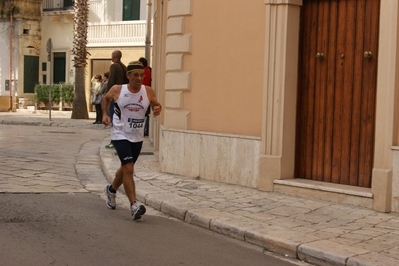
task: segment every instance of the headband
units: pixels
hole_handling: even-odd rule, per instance
[[[144,68],[141,62],[137,61],[136,61],[129,63],[129,65],[127,67],[127,72],[129,72],[135,70],[143,70]]]

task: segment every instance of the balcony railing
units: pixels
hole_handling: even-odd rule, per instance
[[[97,23],[89,23],[88,34],[88,47],[120,46],[145,46],[146,32],[146,21],[120,21],[116,22],[109,22],[105,23],[101,22]]]
[[[74,2],[74,0],[43,0],[43,11],[56,11],[69,10],[73,10]]]

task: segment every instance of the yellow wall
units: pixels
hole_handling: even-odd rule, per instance
[[[184,55],[184,71],[191,71],[191,91],[183,93],[183,109],[190,110],[191,120],[191,130],[257,136],[261,136],[262,95],[263,85],[265,30],[264,1],[260,0],[252,1],[249,5],[247,0],[224,1],[203,0],[201,1],[192,1],[194,13],[186,18],[185,31],[188,34],[192,33],[192,54]]]
[[[8,111],[10,106],[9,101],[9,96],[0,96],[0,112],[4,112]]]
[[[108,68],[112,64],[111,57],[112,52],[117,49],[122,52],[122,56],[121,61],[127,66],[129,62],[138,60],[140,57],[144,57],[144,47],[104,47],[100,48],[88,48],[88,51],[90,54],[89,60],[87,60],[88,64],[86,67],[86,75],[85,80],[86,84],[86,96],[87,106],[90,112],[93,110],[93,106],[90,104],[91,86],[91,79],[94,75],[99,74],[103,76],[103,73],[110,69]],[[99,73],[93,73],[94,70],[92,65],[92,61],[97,59],[105,60],[109,59],[109,66],[103,68],[106,70]]]

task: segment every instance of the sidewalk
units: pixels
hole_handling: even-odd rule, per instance
[[[137,195],[138,200],[156,209],[189,223],[262,247],[267,250],[287,257],[296,258],[317,265],[349,265],[353,266],[368,265],[394,266],[399,265],[399,214],[395,213],[388,214],[353,206],[290,196],[273,192],[262,192],[254,189],[173,175],[160,172],[157,155],[152,153],[151,143],[145,141],[142,154],[135,166],[135,175]],[[71,115],[53,112],[51,122],[46,114],[0,113],[0,124],[22,124],[43,126],[78,127],[102,129],[103,125],[92,125],[93,121],[70,119]],[[101,144],[100,153],[103,171],[110,183],[119,165],[119,161],[113,149],[104,149],[109,140],[107,137]]]

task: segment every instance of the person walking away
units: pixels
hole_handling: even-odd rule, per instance
[[[110,67],[108,83],[106,92],[108,92],[112,86],[117,84],[119,85],[123,84],[127,84],[129,81],[126,76],[126,67],[121,61],[122,56],[122,52],[119,50],[114,50],[111,55],[111,59],[113,63],[112,63]],[[112,100],[108,111],[110,116],[111,120],[110,126],[112,126],[112,122],[114,110],[114,103]],[[107,148],[114,148],[114,147],[111,141],[110,143],[105,146]]]
[[[102,99],[105,94],[105,92],[107,88],[109,73],[110,72],[106,72],[103,74],[103,78],[101,82],[101,88],[98,95],[97,96],[95,104],[96,110],[96,122],[93,124],[102,124],[102,110],[101,105]]]
[[[101,88],[101,92],[100,92],[102,95],[103,96],[106,94],[108,82],[109,74],[110,72],[108,71],[103,74],[103,78]],[[102,117],[101,120],[102,122]]]
[[[111,101],[113,100],[115,105],[115,111],[113,119],[113,126],[111,130],[111,142],[113,143],[121,163],[120,167],[116,172],[114,179],[111,185],[106,185],[104,190],[106,197],[106,206],[111,209],[116,209],[116,192],[122,184],[131,205],[130,209],[133,220],[139,219],[145,214],[146,210],[144,205],[138,205],[136,202],[136,195],[134,177],[134,166],[139,156],[142,146],[144,138],[144,130],[145,114],[148,107],[151,106],[152,110],[154,116],[158,116],[163,108],[156,98],[154,90],[151,87],[141,84],[144,77],[144,67],[142,63],[138,61],[134,61],[128,64],[127,70],[128,84],[120,85],[114,85],[104,97],[102,102],[103,118],[102,122],[106,125],[110,124],[111,120],[107,112]]]
[[[146,58],[142,57],[138,60],[143,64],[144,67],[144,70],[145,76],[143,80],[143,85],[152,87],[151,86],[152,76],[151,77],[152,71],[152,69],[148,66],[148,62]],[[148,136],[149,134],[149,123],[150,115],[149,117],[150,112],[150,108],[149,107],[146,113],[146,120],[144,130],[144,136]]]
[[[96,115],[95,123],[94,121],[93,124],[100,124],[102,123],[101,104],[101,97],[102,99],[101,92],[102,76],[100,75],[96,75],[91,79],[92,87],[92,98],[91,102],[95,105]]]

